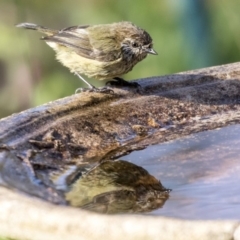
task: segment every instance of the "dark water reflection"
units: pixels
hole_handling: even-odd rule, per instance
[[[220,129],[198,133],[182,139],[149,147],[144,150],[134,152],[123,158],[145,168],[151,174],[157,178],[161,179],[162,184],[172,189],[170,197],[163,208],[153,211],[149,214],[190,219],[240,219],[240,125],[234,125]]]
[[[116,213],[131,213],[148,212],[158,208],[162,207],[169,196],[169,190],[163,187],[160,181],[153,176],[152,176],[143,168],[132,163],[122,160],[118,160],[114,161],[106,161],[91,167],[87,166],[70,166],[63,171],[52,175],[52,179],[55,185],[58,189],[63,191],[68,204],[88,210],[103,213],[107,213],[111,214]]]

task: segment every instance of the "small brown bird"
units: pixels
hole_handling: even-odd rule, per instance
[[[132,70],[135,65],[142,60],[149,54],[157,54],[153,49],[152,39],[146,31],[129,22],[120,22],[111,24],[76,26],[70,27],[59,30],[55,30],[34,24],[30,23],[21,23],[15,26],[35,30],[45,34],[47,36],[40,38],[56,51],[56,58],[65,66],[69,68],[71,72],[75,73],[80,79],[88,85],[91,91],[103,92],[107,89],[98,89],[86,81],[80,74],[84,74],[89,77],[101,80],[113,80],[119,84],[124,85],[134,85],[120,78],[120,76]]]

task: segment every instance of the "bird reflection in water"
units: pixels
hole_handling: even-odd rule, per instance
[[[161,182],[151,175],[143,168],[132,163],[122,160],[117,160],[115,161],[105,161],[98,164],[88,170],[83,171],[83,168],[77,168],[70,174],[64,177],[66,186],[65,193],[65,198],[70,205],[96,212],[112,214],[117,213],[132,213],[149,212],[155,209],[162,207],[167,199],[168,199],[170,190],[162,186]],[[61,185],[63,182],[58,180],[63,178],[60,175],[53,180],[56,185]]]

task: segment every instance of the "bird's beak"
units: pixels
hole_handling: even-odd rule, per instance
[[[144,50],[149,54],[156,55],[158,55],[158,54],[155,50],[151,48],[148,48]]]

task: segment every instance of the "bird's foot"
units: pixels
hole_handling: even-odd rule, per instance
[[[117,77],[115,78],[114,79],[107,82],[106,85],[115,86],[119,87],[124,86],[139,88],[141,88],[141,85],[136,82],[129,82],[121,78]]]
[[[80,92],[92,92],[101,93],[110,94],[114,94],[113,88],[112,90],[111,88],[106,86],[102,88],[97,88],[93,86],[94,87],[88,88],[80,88],[76,89],[75,94],[79,93]]]

